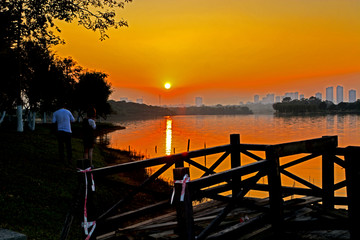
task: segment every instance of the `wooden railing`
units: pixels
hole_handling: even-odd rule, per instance
[[[355,216],[360,213],[357,203],[360,199],[357,189],[360,185],[359,180],[360,164],[357,160],[360,156],[360,147],[337,148],[338,142],[337,136],[327,136],[316,139],[272,145],[250,144],[240,144],[240,135],[234,133],[230,138],[230,144],[156,158],[122,164],[91,170],[94,178],[126,172],[142,168],[161,167],[152,174],[142,184],[119,200],[110,208],[96,218],[98,233],[102,231],[101,227],[130,214],[124,213],[113,216],[114,212],[127,203],[137,194],[145,189],[147,185],[160,176],[166,171],[174,166],[174,181],[181,180],[184,174],[189,173],[184,166],[184,162],[204,172],[201,177],[187,182],[185,201],[175,200],[178,215],[179,227],[184,230],[178,232],[187,233],[181,236],[182,239],[205,239],[221,222],[244,197],[251,190],[266,191],[269,196],[271,223],[275,232],[283,222],[284,197],[295,195],[301,195],[321,197],[323,208],[332,209],[336,205],[348,205],[351,237],[359,236],[359,232],[353,224]],[[196,237],[193,230],[192,207],[194,201],[203,198],[208,198],[226,201],[227,205],[219,215],[200,233]],[[322,185],[318,186],[292,173],[289,168],[322,156]],[[334,164],[336,164],[346,169],[346,180],[336,183],[334,181]],[[209,168],[193,159],[216,154],[222,154]],[[301,188],[297,187],[282,186],[282,174],[305,186]],[[169,200],[161,203],[139,209],[130,213],[146,211],[163,206],[169,206]],[[230,159],[231,170],[216,172],[218,166],[226,159]],[[347,186],[347,197],[335,197],[335,191]],[[294,156],[299,154],[303,156],[281,164],[283,157]],[[241,161],[245,155],[254,161],[244,166]],[[61,239],[66,239],[68,229],[65,225]],[[267,183],[259,183],[259,179],[267,176]],[[230,192],[229,196],[224,196],[224,192]],[[178,190],[174,199],[178,199]]]

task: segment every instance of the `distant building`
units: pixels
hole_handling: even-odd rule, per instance
[[[304,99],[304,94],[300,94],[300,100]]]
[[[356,90],[352,90],[354,89],[350,90],[349,91],[349,103],[356,102]]]
[[[143,104],[143,100],[144,99],[140,98],[136,100],[136,103],[141,104]]]
[[[281,102],[281,96],[276,96],[275,101],[276,103]]]
[[[333,87],[329,87],[327,88],[326,89],[326,100],[329,101],[334,102],[333,93]]]
[[[315,95],[315,99],[316,98],[320,100],[322,100],[322,94],[319,92],[318,91]]]
[[[298,100],[298,92],[288,92],[290,93],[285,93],[285,96],[283,97],[290,97],[292,101],[293,100]]]
[[[342,101],[343,103],[343,87],[341,86],[337,86],[336,90],[336,94],[337,104],[341,103]]]
[[[254,103],[259,103],[260,99],[259,95],[255,95],[254,98]]]
[[[275,95],[273,94],[267,94],[264,98],[263,96],[262,103],[267,104],[273,104],[275,99]]]
[[[195,104],[198,108],[199,107],[203,105],[203,101],[202,97],[196,97],[195,100]]]
[[[128,102],[128,98],[126,97],[122,97],[121,96],[120,101],[123,101]]]

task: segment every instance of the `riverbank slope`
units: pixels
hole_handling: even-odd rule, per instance
[[[66,165],[58,160],[58,153],[56,136],[52,133],[50,124],[40,125],[36,125],[36,130],[19,133],[4,126],[0,127],[0,167],[1,171],[0,178],[0,228],[8,229],[28,235],[28,240],[37,239],[59,239],[66,215],[73,200],[73,195],[77,187],[76,160],[82,158],[83,151],[82,142],[78,131],[80,126],[74,125],[74,132],[72,142],[74,160],[70,166]],[[97,185],[96,193],[103,197],[96,198],[96,206],[103,206],[98,211],[104,211],[122,198],[122,193],[143,180],[147,172],[141,171],[134,175],[118,175],[105,180],[112,185],[116,185],[116,189],[95,180]],[[128,152],[109,149],[96,145],[94,149],[94,164],[96,168],[118,163],[130,161],[134,156],[130,156]],[[69,239],[82,239],[82,230],[80,226],[82,216],[77,216],[71,228]],[[141,194],[130,208],[136,208],[147,202],[155,200]],[[98,124],[102,133],[119,129],[115,126]]]

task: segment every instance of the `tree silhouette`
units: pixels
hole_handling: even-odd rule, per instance
[[[112,92],[110,83],[106,82],[107,74],[100,72],[87,72],[80,75],[79,82],[75,85],[74,106],[77,111],[80,117],[86,112],[89,107],[95,107],[98,116],[105,118],[111,112],[111,108],[108,102],[108,98]]]
[[[321,101],[320,99],[313,97],[308,98],[310,99],[295,100],[289,101],[289,99],[284,99],[281,103],[277,103],[273,104],[273,109],[278,113],[288,113],[292,114],[305,113],[360,113],[360,99],[353,103],[342,102],[337,105],[330,101]]]
[[[46,48],[51,45],[54,45],[65,42],[55,34],[60,31],[54,20],[70,22],[77,20],[78,24],[86,28],[100,33],[100,39],[103,40],[108,37],[107,32],[108,28],[116,28],[128,25],[124,19],[116,19],[116,15],[115,10],[124,7],[125,3],[131,2],[133,0],[125,0],[123,1],[117,0],[49,0],[33,1],[35,0],[2,0],[0,3],[0,30],[1,46],[6,46],[5,48],[14,50],[17,56],[14,59],[18,62],[13,66],[17,66],[17,71],[12,71],[12,73],[17,73],[17,79],[11,81],[16,82],[16,86],[17,93],[15,98],[18,105],[18,131],[22,132],[22,96],[25,88],[24,84],[23,73],[19,70],[24,69],[20,61],[25,42],[30,41],[35,42]],[[2,99],[9,96],[0,96]],[[5,56],[0,56],[2,60]]]
[[[0,2],[0,8],[1,12],[9,13],[13,16],[12,20],[16,27],[15,31],[17,35],[17,39],[22,43],[29,40],[33,41],[37,41],[43,44],[57,44],[63,42],[55,33],[61,31],[54,21],[59,20],[67,22],[71,22],[77,20],[78,24],[86,28],[100,33],[100,39],[104,39],[108,37],[107,32],[108,28],[116,28],[128,25],[124,19],[117,19],[116,13],[116,9],[124,8],[125,3],[131,2],[133,0],[125,0],[123,1],[117,0],[44,0],[40,1],[26,0],[4,0]]]
[[[17,57],[16,53],[12,47],[13,42],[16,38],[14,21],[15,17],[12,11],[2,11],[2,8],[0,6],[0,112],[0,125],[4,119],[6,112],[10,112],[14,108],[15,104],[14,102],[17,97],[19,89],[16,81],[18,74],[17,61]]]

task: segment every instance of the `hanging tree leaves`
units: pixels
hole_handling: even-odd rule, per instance
[[[133,0],[45,0],[2,0],[0,3],[0,12],[12,12],[12,15],[16,18],[18,30],[18,39],[22,42],[25,40],[38,41],[47,44],[57,44],[63,42],[55,33],[61,31],[55,23],[55,20],[60,20],[68,22],[76,22],[86,28],[100,33],[100,39],[103,40],[108,37],[107,32],[108,28],[116,28],[128,25],[126,20],[117,18],[115,10],[124,8],[125,4]]]

